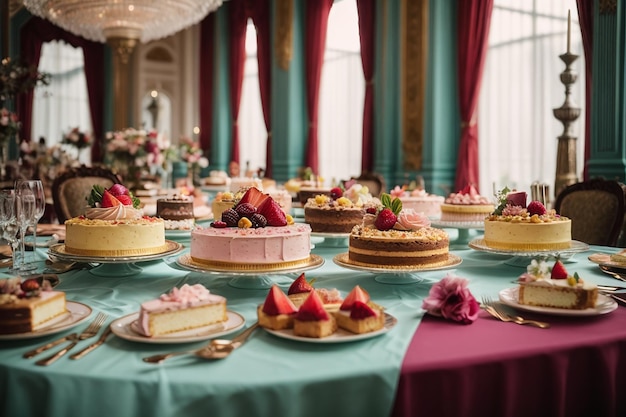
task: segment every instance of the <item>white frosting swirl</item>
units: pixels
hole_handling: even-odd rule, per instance
[[[141,218],[143,215],[143,210],[135,208],[131,206],[121,205],[107,208],[92,208],[90,207],[85,210],[85,216],[90,219],[99,220],[129,220]]]
[[[170,302],[176,302],[185,305],[190,305],[197,302],[206,300],[210,298],[210,291],[200,284],[191,285],[185,284],[179,288],[174,287],[168,294],[163,294],[160,296],[160,300]]]

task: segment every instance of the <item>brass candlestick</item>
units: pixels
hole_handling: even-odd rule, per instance
[[[565,86],[565,100],[561,107],[553,109],[553,114],[563,125],[563,133],[558,138],[555,190],[555,198],[565,188],[569,185],[578,182],[576,171],[576,145],[577,137],[572,134],[572,129],[573,122],[577,120],[580,114],[580,108],[575,106],[571,98],[571,86],[577,81],[577,73],[571,69],[571,65],[578,57],[578,55],[572,54],[568,51],[564,54],[560,55],[561,60],[565,63],[565,69],[560,75],[560,80]]]

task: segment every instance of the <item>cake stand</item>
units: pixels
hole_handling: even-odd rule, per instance
[[[466,249],[469,242],[473,239],[470,235],[470,230],[484,230],[484,221],[472,222],[460,222],[442,221],[437,219],[431,221],[431,226],[439,228],[450,228],[458,230],[458,235],[456,239],[450,242],[451,249]]]
[[[530,262],[530,258],[546,260],[551,258],[565,260],[577,253],[583,252],[589,249],[589,245],[579,241],[571,240],[569,248],[556,250],[539,250],[527,251],[513,250],[497,249],[487,246],[482,237],[473,240],[469,243],[469,247],[475,250],[481,251],[493,254],[510,256],[511,258],[504,263],[513,266],[526,268]]]
[[[323,242],[314,244],[317,247],[330,247],[334,248],[341,247],[348,247],[348,240],[351,233],[332,233],[312,232],[310,237],[324,238]]]
[[[304,263],[282,267],[278,267],[274,266],[265,268],[258,265],[248,268],[244,265],[228,266],[211,266],[195,262],[188,253],[177,258],[176,264],[179,268],[189,271],[217,275],[225,275],[229,277],[233,277],[228,284],[234,288],[247,289],[268,289],[275,284],[281,286],[289,286],[294,281],[286,275],[293,273],[299,273],[321,267],[324,263],[324,259],[320,256],[311,254],[308,260]]]
[[[158,253],[146,255],[126,256],[84,256],[67,253],[64,243],[56,244],[48,248],[48,255],[65,261],[87,263],[96,263],[100,265],[89,270],[91,274],[102,277],[125,276],[135,275],[141,272],[142,268],[134,263],[163,259],[163,257],[173,255],[180,252],[185,247],[180,243],[169,240],[166,240],[166,248],[162,251]]]
[[[419,272],[434,271],[449,269],[462,264],[462,258],[450,253],[447,261],[433,265],[397,267],[387,266],[376,266],[357,263],[349,259],[348,253],[342,253],[335,256],[333,260],[336,264],[342,267],[358,271],[371,272],[377,273],[375,280],[380,283],[389,284],[410,284],[423,282],[424,278],[419,275]]]

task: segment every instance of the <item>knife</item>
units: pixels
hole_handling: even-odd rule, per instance
[[[33,357],[47,350],[64,342],[72,340],[77,337],[77,333],[71,333],[71,334],[48,343],[37,348],[33,350],[27,352],[23,354],[23,357],[28,359]]]
[[[76,360],[81,358],[96,348],[104,343],[109,335],[110,335],[112,331],[110,325],[102,334],[98,340],[92,344],[88,346],[82,350],[70,356],[70,359]]]

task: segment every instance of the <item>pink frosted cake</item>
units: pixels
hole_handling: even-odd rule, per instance
[[[395,198],[399,198],[402,203],[403,208],[408,209],[412,209],[417,212],[421,212],[428,217],[433,218],[439,218],[441,215],[441,206],[444,201],[444,197],[432,194],[428,194],[424,189],[407,190],[403,187],[396,186],[393,190],[390,191],[390,195]]]
[[[173,288],[170,293],[161,295],[158,299],[144,302],[141,306],[136,330],[146,336],[152,337],[211,325],[227,321],[226,298],[213,294],[200,284],[191,285],[185,284],[180,288]]]
[[[446,222],[481,222],[494,211],[494,204],[486,197],[480,195],[474,186],[469,185],[457,193],[451,193],[445,200],[441,207],[441,221]]]

